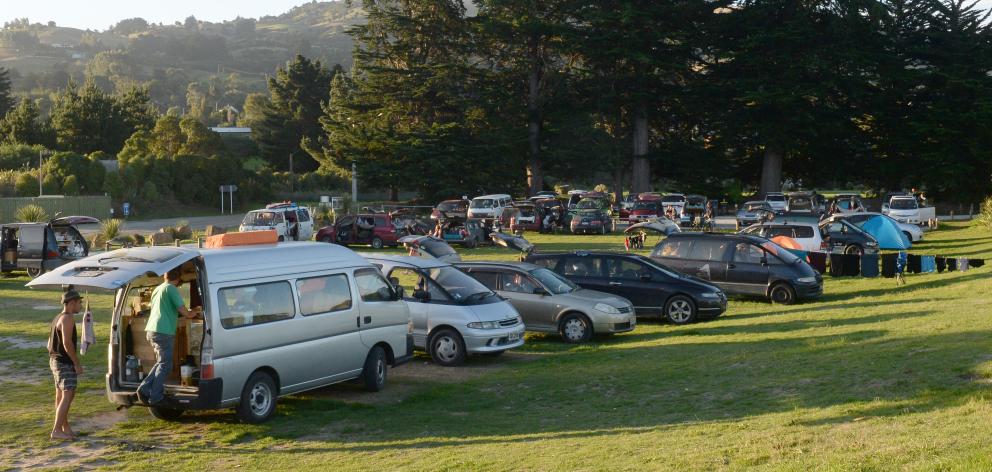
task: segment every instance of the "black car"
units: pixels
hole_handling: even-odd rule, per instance
[[[583,198],[576,206],[572,213],[570,224],[570,229],[573,234],[606,234],[612,231],[612,219],[609,213],[609,207],[603,205],[599,199]]]
[[[524,261],[556,271],[581,287],[621,296],[631,301],[638,316],[659,315],[676,324],[690,323],[700,318],[713,318],[723,313],[727,306],[727,298],[720,289],[704,281],[680,273],[642,256],[618,253],[595,253],[579,251],[573,253],[539,254],[529,254]]]
[[[49,223],[11,223],[0,226],[0,252],[2,259],[0,270],[8,272],[18,269],[25,269],[32,278],[74,260],[89,256],[90,245],[74,225],[95,224],[100,220],[86,216],[69,216],[52,219]]]
[[[765,297],[777,303],[789,304],[802,300],[818,298],[823,290],[821,275],[806,262],[770,240],[759,236],[738,234],[694,233],[674,233],[658,244],[651,253],[651,259],[685,273],[690,274],[710,282],[724,290],[727,294]]]
[[[842,218],[835,217],[819,224],[824,243],[831,252],[860,255],[877,253],[879,249],[878,241],[874,237]]]

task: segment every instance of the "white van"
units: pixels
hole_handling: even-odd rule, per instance
[[[205,249],[185,247],[138,247],[102,253],[61,266],[26,284],[32,287],[58,287],[72,284],[78,289],[116,290],[109,342],[106,388],[109,401],[124,406],[141,405],[135,394],[139,381],[138,371],[148,373],[156,357],[144,333],[152,290],[164,281],[160,275],[179,266],[182,272],[180,290],[188,307],[204,306],[203,320],[180,320],[176,335],[173,373],[166,381],[166,399],[150,411],[160,419],[175,419],[188,409],[212,409],[234,407],[240,419],[252,423],[264,422],[273,414],[278,397],[360,377],[370,391],[380,391],[386,379],[386,365],[396,366],[413,358],[412,326],[407,305],[378,269],[351,250],[337,245],[302,242]],[[195,373],[191,382],[180,382],[181,364],[191,363]]]
[[[503,209],[511,204],[512,198],[506,194],[495,194],[476,197],[471,200],[467,213],[467,218],[497,219],[502,215]]]
[[[245,216],[239,228],[239,232],[261,231],[276,230],[279,241],[306,241],[311,239],[314,233],[313,222],[309,209],[305,207],[301,207],[293,203],[285,202],[267,205],[265,209],[249,211]]]
[[[428,353],[438,365],[453,366],[461,364],[469,354],[499,355],[506,351],[523,345],[525,326],[517,310],[506,300],[461,270],[440,260],[406,256],[376,255],[368,255],[368,260],[380,267],[394,285],[402,287],[410,309],[415,347]]]

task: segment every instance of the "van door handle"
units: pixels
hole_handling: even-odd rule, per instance
[[[616,282],[612,281],[608,283],[610,284],[608,285],[613,286],[620,286],[623,284],[620,282]]]
[[[728,264],[728,268],[731,269],[737,268],[736,267],[736,265],[734,264]]]
[[[372,318],[371,316],[368,316],[364,317],[364,322],[365,324],[369,324],[372,322]]]
[[[361,324],[361,319],[360,317],[356,317],[356,327],[360,328]]]

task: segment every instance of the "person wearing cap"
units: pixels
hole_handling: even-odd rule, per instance
[[[165,391],[165,382],[172,369],[175,336],[179,315],[189,318],[196,318],[203,309],[198,307],[192,310],[187,309],[177,287],[181,285],[181,269],[177,267],[164,274],[164,282],[155,288],[151,297],[150,315],[145,327],[146,337],[154,349],[156,362],[135,393],[140,401],[149,405],[155,405],[163,400]]]
[[[70,288],[63,294],[61,299],[63,308],[60,314],[52,321],[47,346],[50,358],[49,362],[56,386],[55,399],[56,408],[55,422],[49,437],[56,440],[71,440],[76,438],[76,434],[71,428],[68,422],[68,414],[77,385],[77,377],[84,372],[76,353],[78,340],[74,317],[82,308],[82,298],[76,290]]]

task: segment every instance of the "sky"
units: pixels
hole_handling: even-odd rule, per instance
[[[215,22],[234,19],[238,16],[246,18],[281,14],[300,4],[309,2],[305,0],[34,0],[0,0],[0,22],[26,17],[33,23],[46,23],[54,20],[57,25],[86,29],[105,30],[122,19],[140,17],[150,22],[170,24],[182,20],[193,14],[197,19]]]

